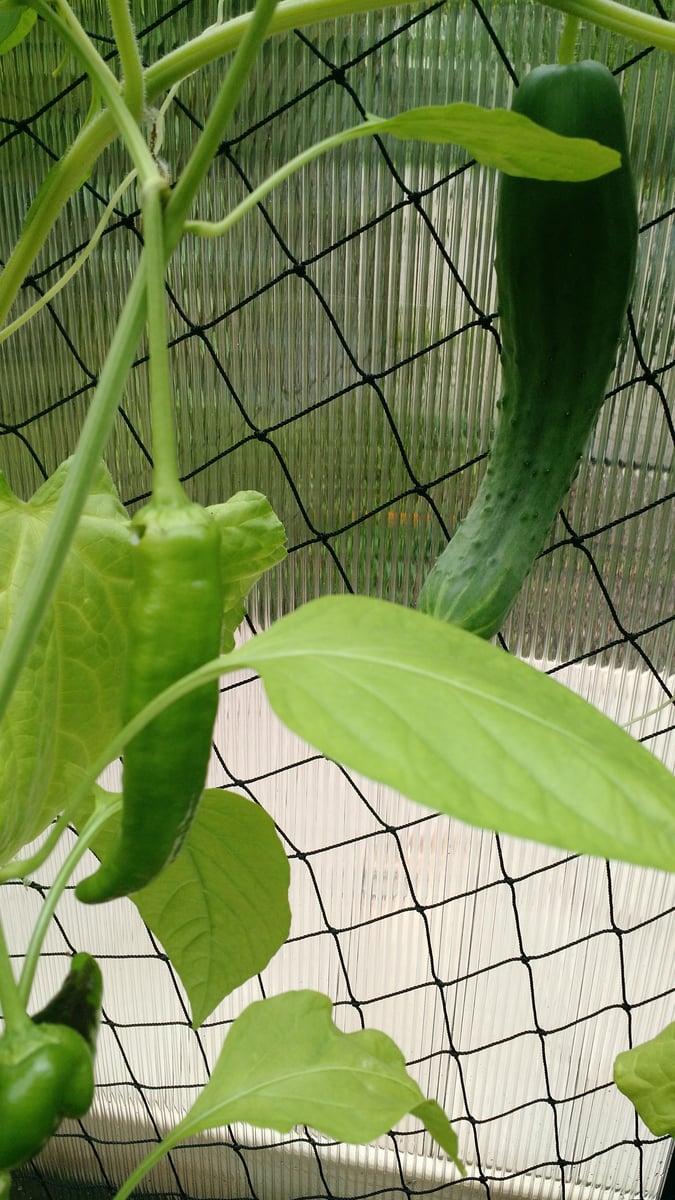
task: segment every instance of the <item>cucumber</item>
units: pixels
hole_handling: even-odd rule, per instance
[[[427,576],[417,602],[420,610],[489,639],[501,628],[575,478],[583,452],[601,408],[620,339],[635,272],[638,226],[635,189],[630,167],[622,99],[612,73],[596,61],[586,61],[564,65],[544,65],[532,71],[517,90],[512,108],[558,134],[592,138],[621,152],[621,168],[594,181],[579,183],[544,182],[503,175],[500,181],[496,230],[496,261],[502,353],[503,387],[495,432],[484,477],[469,512]]]

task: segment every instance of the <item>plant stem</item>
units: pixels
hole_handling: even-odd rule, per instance
[[[323,154],[348,142],[370,135],[374,132],[371,122],[367,121],[351,128],[332,135],[309,147],[286,162],[263,181],[220,221],[210,222],[197,220],[187,221],[184,227],[185,233],[210,238],[221,236],[229,231],[244,215],[258,204],[275,188],[296,172]]]
[[[614,32],[639,43],[671,52],[675,52],[675,22],[664,20],[612,0],[547,0],[545,5]]]
[[[105,804],[100,804],[84,826],[49,889],[32,932],[28,948],[25,956],[17,993],[24,1007],[28,1001],[36,967],[47,931],[58,902],[75,868],[88,849],[97,832],[121,806],[121,799],[116,797]]]
[[[14,334],[57,295],[77,273],[82,268],[100,240],[110,217],[120,199],[136,177],[137,173],[134,168],[124,179],[115,191],[104,211],[89,242],[71,265],[39,299],[10,324],[0,328],[0,345]]]
[[[42,549],[25,587],[21,607],[11,624],[0,650],[0,720],[4,714],[16,682],[30,650],[55,586],[114,420],[123,390],[143,328],[145,316],[145,263],[141,259],[107,355],[96,390],[81,432],[72,468],[67,477]]]
[[[171,1130],[161,1142],[153,1147],[145,1157],[125,1180],[121,1187],[115,1194],[112,1200],[127,1200],[132,1194],[139,1184],[156,1164],[179,1143],[180,1137],[174,1136],[175,1131]]]
[[[237,48],[248,30],[253,14],[248,11],[219,25],[212,25],[194,39],[170,52],[146,70],[147,95],[149,100],[167,90],[171,85]],[[384,9],[402,7],[402,0],[283,0],[277,6],[266,32],[266,38],[322,22]],[[421,0],[410,0],[415,6]]]
[[[83,183],[100,153],[115,138],[116,128],[110,113],[106,111],[81,130],[76,139],[61,158],[51,167],[30,207],[17,242],[0,276],[0,323],[4,321],[36,257],[68,200]]]
[[[153,498],[160,503],[184,502],[185,494],[179,481],[168,345],[168,326],[165,283],[166,262],[162,202],[168,186],[160,179],[146,181],[142,190],[143,229],[146,255],[147,295],[147,326],[150,370],[150,394],[153,460]]]
[[[80,185],[103,150],[115,137],[116,129],[110,113],[105,111],[83,129],[62,158],[51,169],[32,204],[18,242],[0,277],[0,322],[4,321],[26,275],[67,201]],[[146,97],[148,104],[172,86],[222,55],[237,49],[251,20],[251,14],[246,13],[219,26],[212,27],[183,46],[166,55],[145,71]],[[549,0],[549,5],[651,46],[675,52],[675,24],[607,0]],[[277,7],[266,33],[267,38],[315,23],[401,5],[401,0],[316,0],[284,0]],[[416,4],[422,0],[408,0]]]
[[[558,53],[558,63],[562,65],[566,65],[574,62],[577,35],[580,22],[578,18],[567,13],[559,44]]]
[[[127,106],[117,79],[100,55],[76,17],[66,0],[51,0],[55,7],[46,0],[31,0],[33,7],[56,32],[82,63],[93,85],[107,103],[116,125],[138,171],[140,178],[144,180],[157,170],[151,153],[134,116]]]
[[[145,84],[143,67],[129,7],[128,0],[108,0],[113,33],[119,54],[123,75],[123,96],[127,107],[137,122],[142,118],[145,104]]]
[[[17,1033],[31,1024],[20,995],[20,991],[14,976],[4,934],[4,930],[0,920],[0,1000],[6,1033]]]
[[[200,136],[172,194],[166,209],[166,235],[170,246],[175,245],[182,234],[184,221],[187,217],[194,198],[218,150],[225,131],[231,119],[258,52],[268,32],[276,6],[277,0],[257,0],[254,10]]]
[[[52,827],[48,836],[38,850],[32,855],[24,860],[16,859],[7,863],[0,868],[0,884],[6,881],[16,879],[25,879],[31,876],[48,858],[54,850],[68,823],[66,814],[62,813]]]

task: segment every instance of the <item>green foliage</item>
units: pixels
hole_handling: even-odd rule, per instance
[[[37,13],[29,7],[20,6],[7,9],[0,8],[0,55],[5,54],[21,43],[30,32],[37,20]]]
[[[633,1103],[640,1117],[654,1135],[675,1137],[675,1021],[651,1040],[619,1055],[614,1063],[614,1079],[617,1086]]]
[[[124,305],[74,456],[24,505],[0,478],[0,854],[2,864],[61,814],[43,849],[2,875],[26,873],[52,849],[77,798],[136,732],[119,737],[128,643],[130,524],[101,460],[144,327],[148,336],[154,492],[178,483],[164,276],[264,38],[283,27],[273,0],[261,0],[243,21],[218,23],[146,70],[127,4],[110,5],[114,74],[66,1],[33,0],[35,10],[0,0],[0,54],[18,44],[40,13],[44,28],[90,78],[92,104],[75,141],[44,179],[0,280],[0,316],[4,320],[59,214],[114,136],[122,138],[140,183],[145,257]],[[674,781],[657,761],[588,705],[514,659],[462,632],[390,604],[353,597],[325,598],[291,615],[237,651],[232,648],[248,591],[285,554],[283,529],[263,496],[248,491],[211,510],[222,532],[226,655],[147,704],[144,728],[174,700],[226,671],[250,666],[261,674],[273,708],[289,726],[328,755],[458,819],[568,848],[667,869],[675,868]],[[210,1081],[186,1117],[123,1185],[117,1199],[128,1196],[153,1163],[181,1139],[236,1120],[286,1131],[304,1122],[337,1139],[364,1143],[382,1134],[408,1112],[418,1117],[461,1172],[455,1135],[442,1109],[408,1076],[402,1052],[381,1032],[342,1033],[332,1022],[330,999],[313,992],[293,992],[253,1004],[234,1022]],[[187,990],[196,1026],[232,990],[264,966],[288,933],[288,864],[270,818],[240,796],[208,791],[179,858],[134,900],[144,920],[163,943]],[[573,145],[513,116],[464,104],[376,118],[309,148],[248,196],[247,205],[330,146],[375,133],[434,141],[457,141],[480,161],[504,171],[544,178],[587,179],[612,170],[615,160],[595,144]],[[235,70],[227,71],[185,169],[170,192],[138,118],[141,110],[202,66],[236,49]],[[0,926],[0,999],[7,1028],[31,1024],[24,1008],[40,948],[60,894],[90,841],[99,853],[115,829],[96,835],[107,814],[120,811],[119,799],[99,792],[93,813],[77,812],[81,835],[45,899],[16,984]],[[64,1049],[79,1037],[87,1070],[69,1078],[72,1056],[54,1058],[49,1095],[37,1080],[31,1124],[22,1118],[6,1137],[2,1165],[10,1169],[46,1141],[63,1115],[82,1116],[94,1093],[90,1046],[66,1023]],[[617,1064],[617,1072],[655,1129],[672,1128],[673,1092],[659,1065],[658,1052],[671,1064],[672,1037],[668,1030],[657,1048]],[[13,1031],[3,1039],[4,1110],[23,1090],[24,1046]],[[54,1000],[70,1021],[73,995],[79,1004],[84,974]],[[670,38],[668,23],[636,18],[633,29]],[[54,1040],[49,1025],[31,1026],[32,1046]],[[338,0],[322,16],[373,6]],[[242,205],[216,228],[189,231],[219,233],[242,217]],[[317,16],[308,2],[304,19]]]
[[[551,132],[521,114],[502,109],[485,109],[469,103],[456,103],[446,106],[426,107],[407,111],[388,119],[370,118],[370,133],[388,133],[400,139],[417,139],[432,143],[455,143],[461,145],[480,163],[512,175],[537,179],[575,182],[593,179],[619,168],[620,158],[616,151],[587,138],[567,138]]]
[[[193,1027],[197,1028],[226,995],[262,970],[287,938],[290,926],[288,894],[290,876],[288,860],[270,817],[259,806],[241,796],[224,790],[206,789],[184,846],[177,858],[153,883],[130,897],[144,921],[161,942],[186,991],[191,1008]],[[115,832],[112,820],[95,838],[92,848],[99,857],[104,856]],[[78,814],[78,826],[85,824],[87,811]]]
[[[400,606],[367,597],[335,596],[309,602],[233,653],[227,665],[233,670],[246,665],[261,674],[272,708],[287,725],[329,757],[394,788],[418,802],[472,824],[571,850],[675,871],[675,779],[658,760],[599,711],[549,677],[469,633]]]
[[[232,1025],[210,1079],[185,1119],[170,1134],[170,1144],[212,1128],[238,1120],[284,1132],[299,1124],[307,1124],[340,1141],[364,1144],[388,1129],[408,1112],[432,1124],[434,1137],[463,1174],[465,1169],[458,1157],[456,1136],[438,1106],[430,1105],[413,1079],[407,1074],[403,1054],[386,1034],[368,1029],[345,1035],[332,1023],[330,998],[312,991],[296,991],[250,1004]]]
[[[0,730],[0,863],[5,862],[22,846],[34,839],[66,804],[84,771],[102,751],[119,725],[122,673],[119,668],[127,647],[126,614],[129,601],[129,555],[128,520],[107,470],[101,465],[84,508],[65,566],[29,659],[19,679]],[[65,462],[26,504],[15,497],[3,479],[0,495],[0,636],[4,638],[16,613],[21,610],[27,580],[40,553],[72,464]]]
[[[264,496],[254,491],[240,491],[224,503],[210,506],[207,510],[215,519],[220,529],[223,552],[223,567],[225,594],[223,640],[223,652],[234,648],[234,633],[244,618],[244,600],[263,574],[286,557],[286,536],[284,528]]]

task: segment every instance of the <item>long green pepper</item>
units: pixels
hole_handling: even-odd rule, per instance
[[[219,526],[203,508],[185,500],[162,504],[153,499],[133,519],[132,576],[133,580],[128,668],[123,719],[129,721],[163,690],[220,653],[224,597]],[[146,886],[173,860],[181,848],[197,810],[205,782],[218,703],[218,683],[216,679],[167,708],[130,741],[123,756],[123,812],[120,832],[109,854],[95,874],[79,882],[75,892],[84,903],[99,903],[132,893]]]

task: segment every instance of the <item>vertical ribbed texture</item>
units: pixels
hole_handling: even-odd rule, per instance
[[[271,718],[258,681],[224,693],[210,783],[244,787],[275,819],[291,861],[292,935],[261,977],[265,994],[307,986],[330,994],[342,1029],[378,1026],[398,1040],[422,1089],[447,1108],[478,1195],[590,1200],[601,1195],[656,1200],[667,1154],[610,1084],[613,1058],[629,1041],[647,1038],[672,1019],[674,884],[664,875],[567,855],[459,826],[319,758]],[[218,243],[187,238],[169,267],[172,362],[181,470],[194,499],[214,504],[241,487],[265,491],[287,527],[291,554],[254,595],[250,613],[257,628],[318,594],[347,588],[413,604],[425,573],[471,503],[481,477],[499,394],[498,323],[493,258],[496,177],[457,148],[405,144],[389,139],[348,144],[294,176]],[[605,405],[570,498],[503,632],[509,649],[550,672],[623,724],[660,705],[673,685],[673,509],[673,437],[666,404],[673,371],[672,131],[674,59],[654,52],[636,59],[620,74],[637,177],[642,231],[631,315]],[[193,213],[216,220],[288,156],[370,112],[385,116],[416,105],[459,100],[506,106],[516,77],[554,56],[562,18],[539,5],[489,4],[484,15],[463,1],[425,12],[420,6],[345,20],[269,42]],[[120,1181],[152,1140],[186,1111],[240,1008],[263,993],[256,978],[226,1000],[197,1034],[190,1030],[182,991],[130,903],[85,912],[68,893],[38,972],[35,1006],[59,984],[71,945],[100,955],[105,977],[105,1022],[101,1032],[96,1107],[47,1150],[41,1163],[76,1181]],[[133,187],[90,263],[42,315],[0,349],[1,465],[14,489],[25,498],[74,446],[141,244]],[[272,1200],[429,1194],[457,1177],[411,1119],[373,1148],[336,1147],[304,1129],[283,1136],[242,1127],[219,1132],[212,1147],[191,1142],[155,1171],[150,1182],[159,1193]],[[25,47],[0,61],[0,257],[4,263],[48,164],[72,140],[89,100],[70,58],[54,78],[58,60],[38,27]],[[129,163],[113,146],[59,220],[15,306],[21,312],[85,243]],[[133,369],[106,457],[124,500],[133,505],[149,492],[151,449],[145,364]],[[224,73],[220,63],[187,80],[166,117],[162,155],[177,175]],[[167,19],[167,3],[133,1],[138,29],[159,22],[143,43],[148,61],[215,19],[216,3],[189,3]],[[3,891],[3,913],[13,954],[22,955],[49,872],[42,869],[36,887]],[[635,46],[584,26],[579,51],[619,68],[634,55]],[[672,720],[666,711],[630,725],[669,766],[675,766]],[[90,27],[108,34],[104,4],[84,6]]]

